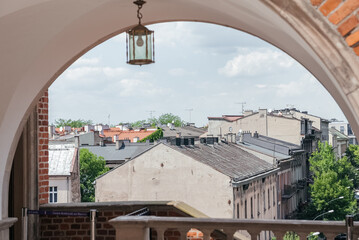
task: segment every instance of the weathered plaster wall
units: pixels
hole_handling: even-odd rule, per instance
[[[233,214],[233,190],[230,183],[230,178],[215,170],[210,167],[184,155],[163,144],[160,144],[136,158],[115,169],[96,180],[96,202],[111,201],[123,201],[166,200],[181,201],[197,209],[210,217],[223,218],[232,218]]]

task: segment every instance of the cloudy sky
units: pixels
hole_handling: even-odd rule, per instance
[[[155,31],[155,47],[156,63],[145,66],[134,66],[126,64],[126,43],[124,34],[119,35],[94,48],[78,60],[59,77],[49,89],[50,101],[50,123],[59,118],[72,119],[89,119],[96,123],[105,123],[116,124],[120,122],[130,122],[149,118],[151,110],[154,117],[166,113],[172,113],[180,116],[184,121],[189,121],[191,108],[191,121],[200,126],[206,125],[208,116],[220,116],[224,114],[240,114],[242,109],[240,102],[246,102],[243,108],[257,110],[259,108],[276,109],[294,106],[302,111],[306,110],[313,114],[329,119],[334,118],[345,120],[343,113],[333,99],[320,83],[301,65],[285,53],[258,38],[236,30],[211,24],[178,22],[152,25],[147,27]]]

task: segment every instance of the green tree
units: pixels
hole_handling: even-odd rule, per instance
[[[56,127],[60,127],[69,126],[73,128],[78,128],[83,127],[83,126],[88,124],[92,124],[92,122],[91,120],[87,120],[79,119],[78,120],[64,119],[60,118],[55,120],[55,125]]]
[[[155,117],[151,117],[153,118],[150,118],[146,121],[150,124],[151,124],[152,127],[156,127],[157,126],[159,122],[157,118]]]
[[[132,123],[131,124],[132,127],[135,128],[139,128],[143,126],[146,122],[146,120],[140,120],[136,121]]]
[[[346,155],[351,163],[355,168],[359,168],[359,146],[357,145],[349,145],[349,146],[346,150]]]
[[[184,123],[179,116],[177,116],[171,113],[165,113],[167,114],[162,114],[162,115],[158,117],[158,122],[161,124],[173,123],[175,127],[181,127]]]
[[[310,185],[311,199],[312,199],[311,203],[316,211],[311,213],[317,215],[333,209],[334,213],[326,215],[325,218],[331,220],[343,220],[346,214],[353,213],[356,209],[356,202],[353,193],[353,180],[349,177],[353,175],[354,168],[347,157],[337,159],[331,146],[327,143],[323,144],[319,142],[318,149],[314,152],[309,160],[310,166],[310,170],[313,175],[313,184]],[[338,198],[342,196],[345,198],[332,201],[331,200]]]
[[[109,168],[105,166],[105,162],[103,157],[98,157],[87,149],[80,149],[80,182],[81,198],[81,202],[94,202],[95,198],[95,189],[93,184],[96,178],[101,175],[109,171]]]
[[[157,130],[148,136],[139,141],[140,142],[146,142],[148,140],[151,142],[153,142],[157,140],[162,138],[163,136],[163,130],[160,128],[157,129]]]

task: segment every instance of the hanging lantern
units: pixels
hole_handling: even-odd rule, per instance
[[[138,0],[133,2],[138,6],[137,15],[139,20],[139,24],[127,32],[126,42],[127,46],[127,63],[134,65],[142,65],[147,64],[154,63],[154,31],[149,30],[145,26],[141,25],[141,21],[142,15],[139,11],[146,2],[142,0]]]

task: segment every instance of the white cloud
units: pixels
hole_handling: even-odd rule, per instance
[[[284,53],[278,50],[274,50],[263,48],[261,48],[254,51],[249,51],[249,49],[239,49],[239,52],[237,56],[227,62],[224,67],[220,68],[218,71],[219,73],[229,77],[232,77],[240,75],[246,75],[253,76],[258,75],[267,74],[279,71],[284,68],[290,68],[295,62],[293,59]]]
[[[118,67],[114,68],[110,67],[105,67],[101,69],[106,76],[111,77],[116,77],[123,76],[129,73],[129,70],[125,68]]]
[[[169,91],[170,90],[155,86],[151,83],[144,81],[136,79],[123,79],[119,81],[118,86],[119,84],[118,91],[120,96],[125,97],[137,97],[156,96],[161,95],[170,93],[169,92]]]
[[[308,74],[306,74],[300,78],[295,81],[291,81],[287,83],[277,84],[279,85],[274,86],[276,89],[276,95],[279,97],[294,97],[303,95],[307,93],[318,93],[323,92],[323,88],[322,87],[314,77]]]
[[[181,77],[189,75],[193,75],[196,73],[191,71],[190,71],[183,68],[173,68],[168,71],[170,75],[177,77]]]
[[[268,86],[264,84],[256,84],[255,86],[258,88],[265,88]]]

